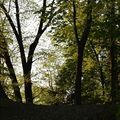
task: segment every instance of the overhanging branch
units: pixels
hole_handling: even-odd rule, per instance
[[[16,39],[19,38],[19,35],[14,24],[12,19],[8,13],[8,12],[4,5],[2,4],[0,4],[0,6],[2,9],[8,20],[10,25],[11,25],[13,31],[16,37]]]

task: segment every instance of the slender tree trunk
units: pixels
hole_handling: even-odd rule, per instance
[[[75,104],[79,104],[78,105],[82,103],[82,98],[81,100],[82,96],[81,98],[82,92],[81,86],[82,74],[82,67],[83,59],[84,49],[87,41],[91,26],[92,20],[92,7],[91,2],[92,1],[88,0],[88,6],[89,8],[87,14],[87,18],[86,20],[84,29],[82,34],[81,39],[79,39],[78,32],[76,24],[76,5],[75,0],[73,0],[73,20],[74,28],[75,38],[77,43],[78,51],[77,70],[75,85]]]
[[[1,31],[2,41],[4,45],[2,48],[3,48],[3,54],[2,52],[3,56],[4,60],[5,58],[5,62],[7,66],[11,80],[12,80],[12,85],[14,92],[16,101],[18,102],[22,102],[22,98],[20,93],[20,89],[18,83],[14,69],[9,55],[7,46],[8,46],[5,38],[4,35],[3,36]]]
[[[109,33],[110,31],[110,43],[111,41],[110,53],[111,67],[111,94],[112,104],[116,104],[116,100],[117,90],[117,60],[116,62],[117,57],[116,44],[116,39],[115,32],[116,30],[115,25],[116,27],[115,18],[115,0],[111,0],[110,9],[111,10],[110,13],[110,20],[111,22],[110,29]]]
[[[8,98],[3,88],[1,80],[0,81],[0,100],[4,99],[8,99]],[[3,58],[0,58],[0,74],[2,77],[2,70],[3,72],[2,68],[2,64],[1,59]],[[0,52],[0,54],[1,54],[1,53]]]
[[[8,97],[5,92],[2,86],[1,81],[0,82],[0,100],[4,99],[2,100],[7,99],[8,99]]]
[[[30,63],[28,64],[27,62],[26,67],[24,73],[24,79],[25,89],[25,93],[26,103],[33,103],[32,89],[31,75],[31,67],[29,66],[32,66],[32,63]]]
[[[15,96],[16,101],[18,102],[22,102],[22,98],[20,92],[20,90],[17,80],[13,66],[11,61],[10,58],[8,51],[9,50],[5,50],[4,54],[4,58],[8,69],[10,74],[10,77],[12,81],[12,86],[14,90]]]
[[[82,44],[78,44],[78,55],[77,68],[76,78],[75,87],[75,104],[81,104],[82,102],[81,96],[82,92],[81,86],[82,76],[82,68],[83,58],[83,54],[84,50],[82,46]]]
[[[117,90],[117,67],[116,58],[116,54],[115,50],[116,52],[115,41],[113,41],[111,47],[110,51],[111,63],[111,92],[112,104],[116,104],[116,100]]]
[[[103,72],[102,66],[99,66],[100,76],[102,87],[103,96],[105,96],[105,78]]]

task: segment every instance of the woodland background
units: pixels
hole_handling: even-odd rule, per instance
[[[118,0],[45,0],[1,0],[0,3],[0,94],[1,100],[5,98],[18,102],[47,105],[76,104],[76,105],[87,104],[111,104],[115,105],[120,103],[120,1]]]

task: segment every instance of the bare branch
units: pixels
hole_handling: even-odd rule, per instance
[[[21,57],[23,67],[25,68],[26,59],[25,56],[24,48],[21,35],[20,36],[21,32],[21,29],[19,20],[17,21],[18,23],[18,27],[20,27],[17,32],[15,25],[16,24],[14,24],[12,19],[8,13],[8,12],[4,5],[2,4],[0,4],[0,6],[3,10],[3,11],[5,14],[9,22],[16,37],[17,41],[19,45]],[[17,13],[19,13],[19,10],[16,10]],[[17,18],[18,19],[19,19],[18,15]],[[15,8],[18,9],[20,8]],[[17,3],[15,4],[17,5]],[[17,7],[18,6],[16,6],[16,7]],[[19,32],[19,33],[18,34],[18,32]]]
[[[39,39],[43,32],[42,29],[44,21],[46,9],[46,0],[43,1],[42,13],[40,22],[38,30],[36,37],[34,41],[30,46],[28,56],[28,60],[27,58],[28,65],[31,61],[32,64],[33,55],[36,47],[39,41]],[[30,67],[31,67],[31,66],[30,65]]]
[[[43,1],[42,13],[40,22],[37,34],[34,42],[38,42],[39,39],[42,34],[42,29],[44,21],[46,9],[46,0]]]
[[[19,37],[18,33],[12,19],[8,13],[8,12],[4,5],[2,4],[0,4],[0,6],[3,10],[3,11],[7,18],[9,22],[9,23],[11,26],[16,37],[17,40]]]
[[[76,7],[75,3],[76,5],[75,0],[73,0],[73,20],[74,28],[75,38],[78,45],[79,43],[78,32],[76,24]]]
[[[51,4],[51,8],[49,20],[45,26],[42,30],[43,33],[47,28],[47,26],[48,28],[50,24],[52,20],[52,19],[56,13],[52,13],[54,12],[54,7],[53,6],[55,2],[55,0],[53,0]]]
[[[22,40],[21,25],[20,22],[20,15],[19,17],[20,13],[19,15],[19,9],[18,0],[15,0],[16,12],[16,18],[18,30],[19,35],[21,40]]]

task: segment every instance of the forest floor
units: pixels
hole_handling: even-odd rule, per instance
[[[0,102],[0,120],[115,120],[115,115],[116,107],[111,105],[79,105],[81,106],[73,105],[65,105],[49,106],[41,105],[23,104],[11,102],[9,102],[3,101],[5,102]]]

